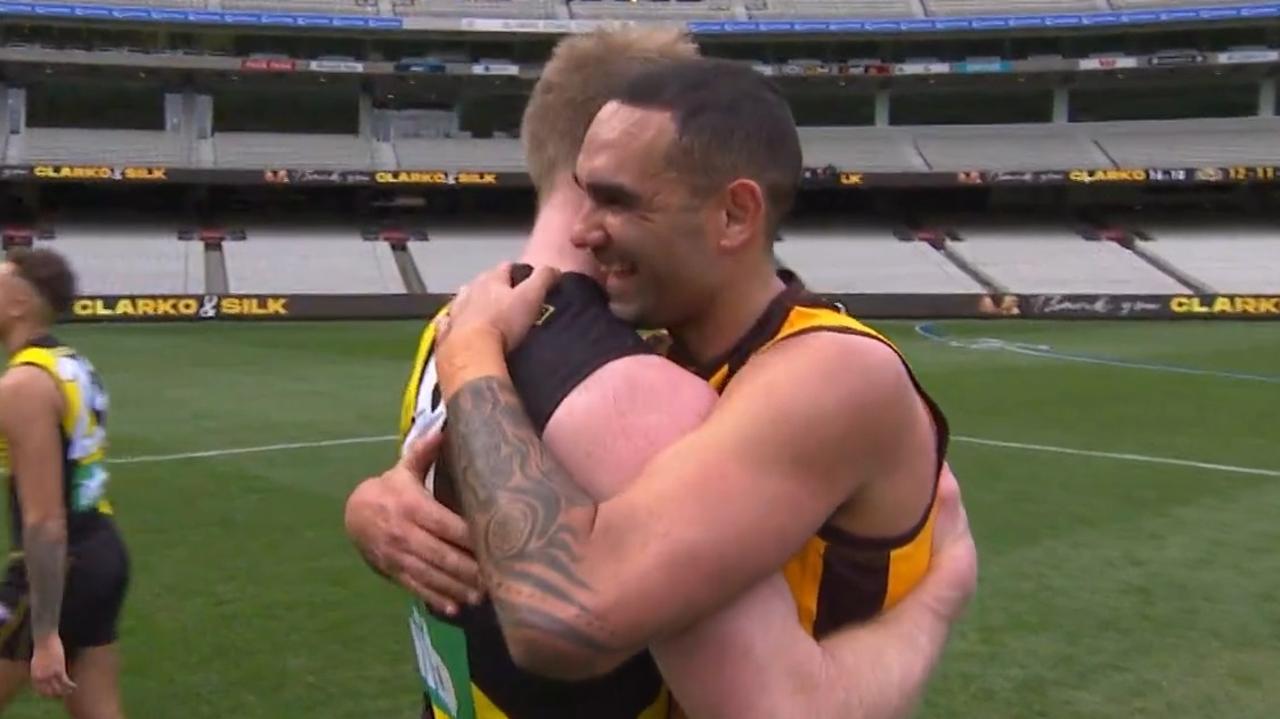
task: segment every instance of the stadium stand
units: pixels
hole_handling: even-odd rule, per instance
[[[65,128],[29,128],[24,133],[24,160],[34,163],[88,163],[180,166],[189,164],[191,157],[190,144],[180,133],[161,131],[104,129],[88,130]]]
[[[930,168],[937,170],[960,170],[978,168],[994,168],[1004,170],[1039,170],[1069,168],[1095,168],[1112,166],[1112,162],[1098,145],[1086,135],[1087,129],[1077,126],[1026,125],[1022,126],[974,126],[915,129],[913,143]]]
[[[609,18],[632,19],[729,19],[734,17],[733,3],[729,0],[575,0],[568,5],[573,17],[586,19]]]
[[[445,139],[427,138],[394,140],[393,145],[400,168],[430,168],[522,171],[524,167],[523,151],[519,140],[504,138],[483,140],[466,138]]]
[[[1210,119],[1183,121],[1150,121],[1115,123],[1099,123],[1085,126],[1098,143],[1119,166],[1130,167],[1235,164],[1263,164],[1280,162],[1280,118],[1245,118],[1241,119]]]
[[[1280,293],[1280,223],[1257,220],[1231,220],[1218,215],[1165,216],[1145,214],[1125,217],[1122,221],[1129,226],[1139,228],[1155,241],[1143,244],[1143,250],[1166,260],[1217,292],[1260,293]]]
[[[287,227],[263,226],[247,226],[247,240],[223,244],[229,289],[233,292],[262,293],[332,294],[338,293],[371,294],[403,293],[405,288],[390,247],[387,243],[362,241],[358,229],[345,229],[326,224],[318,226],[291,225]]]
[[[1059,12],[1086,12],[1107,10],[1106,0],[923,0],[926,14],[932,16],[961,16],[1043,14]]]
[[[861,226],[844,223],[804,224],[783,227],[783,241],[775,244],[774,253],[788,267],[797,272],[811,289],[820,292],[916,293],[982,292],[983,288],[940,253],[925,243],[896,241],[888,227]]]
[[[1235,6],[1249,4],[1246,0],[1109,0],[1111,7],[1118,10],[1180,7],[1200,7],[1220,5],[1229,6]]]
[[[965,241],[951,244],[951,250],[986,273],[1010,291],[1032,293],[1179,293],[1188,290],[1128,250],[1112,242],[1089,242],[1065,227],[1053,225],[1043,219],[1003,219],[991,217],[971,217],[933,223],[953,227]]]
[[[829,164],[869,171],[928,170],[928,165],[913,145],[910,131],[899,128],[843,127],[805,127],[800,129],[802,148],[807,164]]]
[[[429,231],[430,240],[426,242],[410,242],[408,248],[428,292],[454,292],[485,270],[499,263],[518,257],[527,238],[528,226],[510,225],[496,225],[487,227],[479,223],[473,222],[465,225],[448,223],[433,225]]]
[[[290,12],[345,15],[358,14],[378,14],[377,0],[295,0],[285,2],[266,0],[221,0],[222,9],[226,11],[279,11],[285,8]]]
[[[867,0],[859,2],[851,2],[847,0],[767,0],[766,6],[749,11],[751,16],[762,18],[799,16],[806,17],[849,17],[872,18],[878,17],[891,18],[911,17],[918,15],[912,0]]]
[[[172,7],[188,9],[207,9],[207,0],[93,0],[84,4],[142,7],[152,7],[167,8]]]
[[[487,17],[544,19],[559,17],[556,8],[564,3],[551,0],[393,0],[392,6],[395,14],[400,16]]]
[[[227,168],[300,167],[334,169],[369,169],[374,165],[370,140],[353,135],[222,132],[213,136],[215,166]]]
[[[85,294],[183,293],[200,293],[206,291],[202,243],[177,241],[174,227],[147,223],[121,222],[106,223],[82,220],[57,223],[57,240],[46,241],[36,240],[36,246],[46,246],[65,255],[80,275],[80,291]]]

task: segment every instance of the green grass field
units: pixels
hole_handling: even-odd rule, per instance
[[[926,340],[907,323],[880,323],[901,345],[950,417],[957,439],[950,456],[963,484],[982,559],[981,590],[927,695],[924,717],[1108,717],[1280,717],[1280,325],[1261,323],[1046,323],[1011,321],[937,324],[955,343]],[[129,458],[392,434],[418,325],[397,322],[257,325],[76,326],[62,335],[92,357],[113,395],[113,497],[133,558],[133,582],[123,624],[126,704],[131,718],[326,719],[417,716],[419,697],[405,618],[406,597],[366,570],[342,535],[342,501],[357,481],[391,461],[395,447],[388,441],[133,463]],[[1253,379],[1071,361],[995,348],[955,347],[984,336],[1118,361],[1263,376]],[[1259,473],[976,443],[975,439],[1262,469]],[[59,717],[57,706],[26,697],[5,716]]]

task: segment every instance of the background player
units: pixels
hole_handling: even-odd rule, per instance
[[[0,268],[0,332],[9,356],[8,369],[0,379],[0,426],[8,467],[12,553],[0,592],[0,709],[8,704],[29,678],[41,696],[63,699],[68,713],[77,719],[117,719],[123,716],[118,683],[117,623],[128,584],[128,557],[105,496],[108,478],[105,462],[108,395],[91,363],[49,333],[56,318],[69,309],[77,285],[72,271],[60,254],[45,250],[15,250]]]

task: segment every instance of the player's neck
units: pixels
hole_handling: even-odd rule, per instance
[[[575,248],[569,240],[585,201],[585,196],[573,183],[567,172],[555,181],[540,205],[535,223],[520,259],[524,263],[537,266],[548,265],[564,271],[580,272],[595,275],[596,264],[588,252]]]
[[[785,286],[770,267],[762,266],[744,277],[721,289],[703,311],[682,327],[672,329],[672,333],[697,362],[705,363],[730,351],[750,330]]]
[[[6,332],[3,339],[8,355],[11,356],[29,344],[34,340],[48,333],[50,328],[44,324],[25,321],[18,321]]]

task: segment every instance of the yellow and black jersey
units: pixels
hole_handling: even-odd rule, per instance
[[[510,656],[492,603],[487,601],[478,607],[463,608],[456,620],[437,615],[423,604],[414,602],[410,620],[418,666],[426,690],[428,707],[424,716],[436,719],[513,719],[583,717],[598,719],[665,719],[669,711],[669,697],[652,657],[644,651],[607,675],[584,682],[564,682],[541,677],[518,668]],[[586,276],[566,272],[548,293],[541,317],[519,348],[507,356],[508,367],[517,391],[534,426],[541,432],[561,400],[592,372],[617,357],[654,352],[634,330],[611,314],[600,286]],[[402,401],[400,429],[403,445],[447,423],[447,412],[438,383],[434,359],[436,323],[434,318],[421,335],[415,363]],[[427,487],[442,504],[460,513],[459,493],[446,461],[439,461],[427,478]],[[516,266],[513,280],[528,276],[527,267]]]
[[[936,504],[936,496],[913,529],[898,537],[878,538],[856,536],[830,524],[821,528],[787,564],[783,571],[796,601],[801,621],[809,633],[818,638],[848,623],[864,621],[896,603],[921,580],[929,565]],[[849,333],[871,338],[888,345],[907,364],[898,348],[884,336],[848,315],[841,307],[807,292],[794,277],[736,346],[720,358],[700,366],[688,361],[678,347],[669,352],[671,358],[696,372],[721,393],[753,356],[791,337],[816,332]],[[946,418],[907,366],[909,377],[931,413],[936,431],[937,470],[941,470],[949,437]]]
[[[53,378],[64,401],[59,426],[62,447],[64,498],[68,527],[68,543],[72,545],[92,533],[101,524],[97,520],[113,511],[105,497],[109,476],[105,463],[105,454],[107,445],[106,418],[109,402],[108,395],[93,366],[88,360],[47,334],[34,340],[11,357],[7,367],[28,365],[38,367]],[[20,551],[22,544],[22,511],[16,489],[17,483],[10,464],[7,439],[0,437],[0,460],[9,479],[10,531],[13,550]]]

